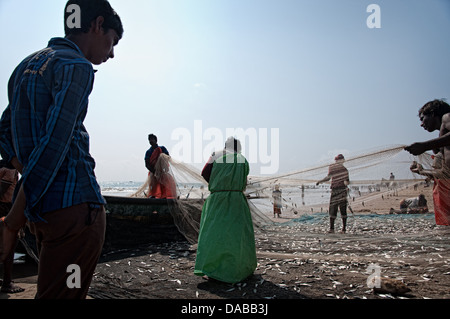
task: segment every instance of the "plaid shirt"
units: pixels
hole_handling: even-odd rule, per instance
[[[89,136],[83,124],[87,112],[88,98],[93,88],[94,72],[92,65],[74,43],[64,38],[54,38],[49,41],[48,47],[29,56],[19,64],[12,75],[8,84],[9,105],[5,110],[0,121],[0,151],[3,158],[10,161],[15,155],[24,167],[21,181],[24,188],[27,204],[25,215],[32,222],[43,221],[41,214],[83,203],[105,204],[94,173],[95,162],[89,153]]]

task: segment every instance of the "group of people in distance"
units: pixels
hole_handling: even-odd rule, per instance
[[[114,57],[114,48],[122,38],[124,31],[121,19],[106,0],[68,0],[64,12],[64,22],[68,21],[72,12],[68,7],[74,5],[80,7],[81,17],[80,27],[73,28],[65,24],[65,37],[51,38],[47,47],[25,58],[14,71],[8,83],[8,104],[0,119],[0,152],[3,160],[20,173],[20,179],[15,187],[5,179],[4,185],[15,190],[10,208],[2,209],[0,223],[1,242],[0,253],[5,273],[1,290],[9,293],[20,291],[11,281],[9,264],[20,230],[27,225],[36,238],[39,254],[39,268],[36,299],[85,298],[103,246],[106,226],[105,219],[104,199],[94,173],[95,162],[89,152],[89,136],[83,123],[87,113],[89,95],[93,89],[94,73],[93,65],[99,65]],[[244,192],[250,165],[241,153],[239,140],[229,138],[223,151],[215,152],[201,173],[209,183],[210,196],[204,202],[194,274],[230,283],[239,282],[252,274],[256,266],[255,238],[249,209]],[[429,172],[418,165],[411,168],[415,172],[432,176],[435,182],[434,199],[437,224],[449,225],[450,204],[448,187],[450,160],[450,107],[443,100],[428,102],[419,112],[422,127],[430,132],[439,131],[439,138],[412,144],[404,149],[416,156],[432,149],[443,160]],[[343,167],[343,156],[338,156],[327,177],[332,180],[332,198],[330,208],[330,230],[334,229],[337,207],[341,208],[342,217],[345,221],[346,214],[343,202],[348,176]],[[157,140],[150,136],[151,149],[146,157],[147,166],[158,182],[158,159],[169,154],[164,148],[157,146]],[[68,265],[78,265],[80,269],[80,288],[67,287]],[[155,183],[150,191],[150,196],[170,198],[175,196],[174,183],[164,190]],[[160,171],[167,169],[162,161]]]

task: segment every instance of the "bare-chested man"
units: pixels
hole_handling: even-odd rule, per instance
[[[437,154],[439,152],[442,157],[442,167],[437,174],[434,174],[434,184],[433,195],[436,224],[450,226],[450,105],[442,100],[434,100],[425,104],[419,111],[419,117],[423,128],[429,132],[439,130],[439,137],[423,142],[416,142],[404,148],[413,155],[419,155],[427,151],[432,150]],[[415,166],[410,169],[420,174],[420,167]]]

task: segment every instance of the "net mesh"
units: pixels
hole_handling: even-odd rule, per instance
[[[434,179],[438,178],[442,181],[450,180],[448,172],[444,172],[439,165],[439,157],[428,153],[417,156],[412,156],[404,150],[404,145],[396,145],[388,147],[367,151],[361,154],[346,157],[342,165],[348,170],[349,178],[348,190],[346,194],[348,205],[349,227],[352,223],[350,218],[354,216],[352,207],[370,200],[376,200],[382,197],[395,196],[399,189],[410,187],[415,187],[419,184],[432,184]],[[336,162],[332,159],[317,166],[272,176],[249,176],[247,187],[245,191],[255,227],[262,230],[267,226],[273,226],[277,224],[274,206],[275,200],[274,191],[277,187],[281,192],[281,215],[294,217],[321,212],[327,213],[331,204],[336,204],[331,195],[330,184],[332,180],[316,185],[318,181],[329,175],[330,166]],[[165,183],[171,179],[175,181],[176,195],[174,199],[170,201],[171,212],[176,225],[181,233],[192,243],[196,243],[199,229],[199,224],[203,201],[209,196],[208,185],[201,175],[198,169],[162,154],[158,160],[155,174],[149,174],[146,182],[131,196],[136,197],[148,197],[149,189],[152,184],[152,178],[161,183]],[[411,165],[421,166],[420,174],[411,170]],[[372,207],[371,212],[378,213],[394,213],[391,211],[375,211]],[[400,207],[394,207],[395,212],[401,213]],[[448,198],[450,193],[446,192],[443,196]],[[428,198],[428,206],[434,199]],[[323,218],[328,220],[328,214]],[[411,208],[406,212],[412,212]]]

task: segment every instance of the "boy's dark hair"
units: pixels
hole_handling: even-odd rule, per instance
[[[428,115],[432,114],[434,116],[442,117],[445,113],[450,113],[450,105],[447,103],[442,99],[436,99],[434,100],[426,103],[419,111],[419,116],[422,115]]]
[[[153,139],[151,138],[155,139],[156,143],[157,141],[157,136],[153,134],[149,134],[148,136],[148,140]]]
[[[116,13],[107,0],[69,0],[66,4],[64,14],[64,21],[65,35],[73,35],[75,34],[86,33],[90,30],[92,21],[101,16],[104,18],[103,26],[105,33],[110,29],[114,29],[121,40],[124,30],[121,20],[118,14]],[[71,11],[67,12],[67,7],[74,4],[80,7],[81,23],[80,29],[75,27],[71,28],[67,25],[67,20],[72,13]]]

